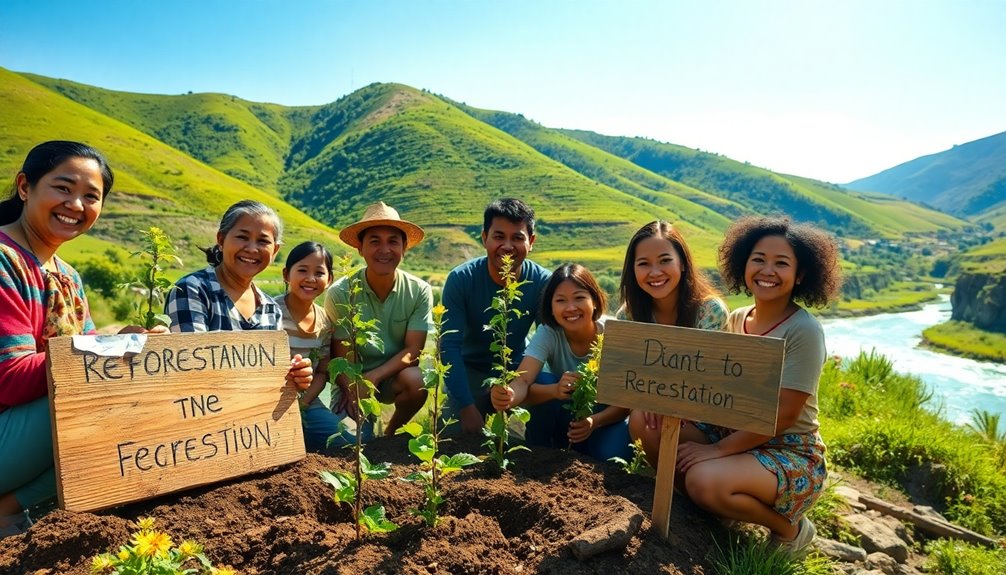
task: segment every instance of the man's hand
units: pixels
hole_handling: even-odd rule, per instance
[[[484,420],[478,408],[473,404],[461,409],[459,414],[460,422],[463,432],[478,434],[484,426]]]

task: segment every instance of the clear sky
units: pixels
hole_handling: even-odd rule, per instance
[[[616,0],[455,0],[73,0],[0,0],[0,67],[63,78],[111,89],[147,93],[222,92],[248,99],[290,105],[323,105],[372,82],[397,82],[428,90],[477,107],[519,113],[546,126],[591,130],[610,135],[642,136],[710,151],[778,171],[842,183],[979,138],[1006,131],[1006,0]]]

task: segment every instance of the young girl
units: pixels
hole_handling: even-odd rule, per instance
[[[707,278],[696,266],[689,249],[679,231],[668,222],[655,221],[641,227],[631,239],[625,257],[619,291],[621,304],[618,315],[632,321],[715,330],[725,329],[727,314],[727,308]],[[633,440],[640,439],[648,461],[655,469],[658,462],[662,423],[662,416],[639,410],[633,410],[629,419],[629,431]]]
[[[722,517],[763,525],[771,530],[773,542],[795,555],[801,555],[814,538],[815,528],[805,515],[820,493],[826,474],[823,443],[818,433],[817,398],[818,381],[826,355],[823,331],[819,322],[795,302],[823,308],[837,293],[840,283],[837,246],[831,236],[809,225],[795,224],[784,218],[747,217],[732,224],[719,251],[720,267],[724,283],[733,294],[742,291],[754,297],[754,304],[731,312],[728,323],[731,332],[785,339],[785,356],[775,437],[699,424],[691,430],[683,430],[678,453],[678,469],[685,474],[684,485],[693,502]]]
[[[229,207],[220,222],[214,247],[204,249],[209,266],[180,278],[165,300],[165,313],[171,317],[171,332],[235,331],[248,330],[281,330],[281,314],[275,301],[254,284],[254,278],[272,264],[282,242],[282,224],[276,212],[258,201],[242,200]],[[292,360],[287,379],[301,389],[307,388],[314,379],[314,372],[309,358],[302,358],[298,353]]]
[[[298,245],[288,254],[283,271],[283,278],[287,285],[287,293],[276,302],[283,317],[282,326],[289,336],[291,354],[309,357],[313,351],[317,354],[314,358],[316,365],[313,380],[301,397],[302,421],[307,451],[324,452],[329,445],[329,438],[340,433],[340,423],[342,418],[332,412],[319,397],[328,380],[327,367],[330,357],[333,334],[333,328],[325,310],[313,302],[319,295],[323,295],[332,278],[332,255],[322,244],[308,241]],[[346,442],[333,441],[334,446],[345,446]]]
[[[579,377],[577,367],[589,359],[591,346],[602,331],[604,323],[602,315],[607,305],[607,297],[588,270],[578,264],[564,264],[554,271],[546,284],[539,309],[540,325],[532,337],[518,370],[522,374],[506,388],[494,387],[491,392],[493,407],[503,411],[515,405],[536,406],[548,402],[547,406],[534,410],[527,431],[528,443],[556,447],[566,447],[570,442],[579,451],[601,460],[613,457],[630,457],[626,424],[627,409],[597,404],[593,415],[578,421],[571,421],[570,412],[561,407],[571,396]],[[535,383],[546,362],[554,372],[562,374],[557,383]]]

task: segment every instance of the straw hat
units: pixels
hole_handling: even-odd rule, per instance
[[[367,207],[361,220],[342,229],[339,236],[343,242],[357,249],[361,247],[360,236],[363,231],[370,227],[383,226],[390,226],[403,232],[406,237],[406,248],[412,248],[424,238],[424,231],[418,226],[401,218],[395,209],[387,205],[382,200]]]

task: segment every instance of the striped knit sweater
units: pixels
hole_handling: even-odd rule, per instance
[[[35,400],[48,394],[45,362],[46,336],[45,338],[46,309],[45,302],[50,298],[45,286],[45,276],[39,261],[5,234],[0,231],[0,411]],[[76,312],[83,318],[83,333],[95,333],[95,328],[90,316],[80,277],[71,266],[56,257],[57,269],[68,277],[84,307]]]

